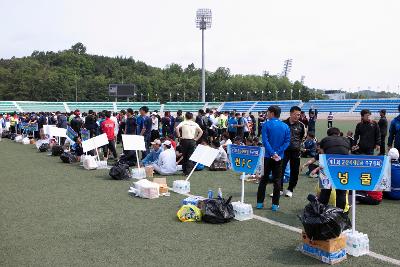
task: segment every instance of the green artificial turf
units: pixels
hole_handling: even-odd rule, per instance
[[[176,212],[184,196],[173,193],[169,196],[151,200],[130,197],[127,192],[132,181],[110,181],[107,170],[87,171],[75,164],[64,164],[57,158],[38,153],[32,145],[17,144],[4,139],[0,145],[0,266],[138,266],[148,265],[155,266],[205,266],[309,266],[326,266],[317,260],[303,255],[295,250],[300,241],[299,234],[254,219],[242,222],[235,221],[222,225],[213,225],[202,223],[180,223],[176,217]],[[357,210],[357,229],[369,235],[371,250],[400,260],[398,251],[400,216],[400,202],[385,201],[379,206],[359,206]],[[232,195],[235,201],[239,200],[241,185],[238,174],[231,172],[216,172],[202,171],[194,173],[191,179],[191,193],[206,196],[208,188],[215,191],[221,186],[224,196]],[[313,191],[317,180],[301,176],[293,199],[281,199],[281,210],[275,214],[267,209],[254,211],[259,215],[300,228],[301,224],[297,218],[305,204],[307,194]],[[366,256],[357,258],[351,257],[342,265],[349,266],[387,266],[388,264]],[[245,202],[255,205],[257,184],[246,183]],[[172,181],[184,178],[178,175],[168,178],[168,184],[172,187]],[[350,123],[344,122],[341,128],[350,127]],[[272,192],[270,184],[266,192]],[[323,126],[319,125],[319,130],[324,131]]]

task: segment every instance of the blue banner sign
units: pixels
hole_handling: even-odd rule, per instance
[[[36,123],[32,124],[24,122],[19,124],[18,124],[17,128],[18,126],[22,131],[27,132],[31,132],[38,131],[38,124]]]
[[[68,138],[72,141],[74,141],[74,138],[78,136],[78,135],[69,125],[67,128],[66,134]]]
[[[382,191],[390,191],[391,176],[390,175],[391,170],[390,159],[385,156],[352,155],[339,155],[321,154],[319,157],[321,166],[323,167],[320,173],[320,182],[322,187],[326,189],[332,188],[344,190]]]
[[[228,152],[232,168],[236,172],[250,174],[254,174],[258,166],[263,158],[263,151],[262,147],[250,146],[242,146],[230,144],[228,147]]]
[[[90,134],[89,130],[85,129],[82,129],[80,130],[82,141],[86,141],[86,140],[90,139]]]

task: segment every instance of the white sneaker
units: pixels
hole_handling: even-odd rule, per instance
[[[280,191],[280,196],[282,196],[284,192],[282,191]],[[271,193],[270,195],[271,199],[273,197],[273,193]]]
[[[288,190],[286,190],[285,195],[287,197],[292,198],[293,194],[294,193]]]

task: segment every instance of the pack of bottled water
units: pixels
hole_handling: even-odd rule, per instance
[[[135,179],[142,179],[146,178],[146,173],[145,168],[133,168],[132,171],[132,178]]]
[[[149,181],[146,179],[142,179],[134,183],[134,187],[130,187],[128,191],[129,194],[143,198],[153,199],[154,198],[158,198],[160,194],[159,193],[159,185],[156,183]]]
[[[234,202],[230,203],[232,204],[235,216],[235,219],[241,221],[252,219],[253,215],[253,210],[251,204],[241,203],[243,202],[237,201],[239,202]]]
[[[190,192],[190,182],[185,180],[175,180],[173,183],[173,191],[177,193],[184,194],[186,194]]]
[[[353,233],[351,229],[344,231],[343,234],[346,235],[347,240],[346,241],[346,250],[347,254],[357,257],[368,254],[369,252],[369,239],[367,234],[364,234],[360,232],[356,231]]]

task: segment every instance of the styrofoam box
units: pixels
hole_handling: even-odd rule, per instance
[[[243,203],[239,201],[237,202],[232,202],[232,204],[235,216],[235,219],[241,221],[248,220],[253,218],[253,210],[251,205],[249,204]]]
[[[185,194],[190,192],[190,182],[185,180],[175,180],[173,183],[173,191],[177,192],[175,193]]]

